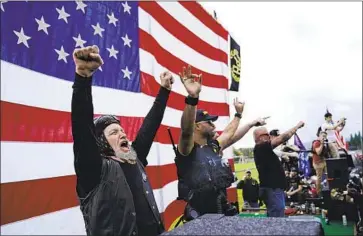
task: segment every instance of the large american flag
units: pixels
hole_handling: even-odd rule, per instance
[[[84,2],[80,1],[44,2],[19,2],[1,1],[1,234],[85,234],[84,224],[76,194],[70,117],[72,86],[75,68],[72,58],[72,52],[77,47],[97,45],[105,64],[95,73],[93,83],[93,97],[95,114],[113,114],[119,116],[129,138],[133,140],[158,91],[160,73],[166,70],[172,71],[175,80],[163,121],[148,157],[149,165],[146,169],[161,213],[167,228],[183,213],[184,202],[177,201],[177,180],[173,149],[166,128],[171,127],[175,142],[178,140],[181,114],[185,105],[184,100],[186,93],[177,75],[183,66],[190,64],[196,73],[203,73],[203,87],[198,108],[203,108],[220,117],[216,123],[217,130],[222,131],[229,121],[228,89],[229,79],[228,54],[229,34],[198,2]],[[236,198],[235,188],[229,188],[231,200]],[[230,159],[233,153],[226,151],[225,155]]]

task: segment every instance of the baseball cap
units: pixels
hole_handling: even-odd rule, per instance
[[[196,119],[195,121],[196,123],[204,121],[216,121],[218,118],[218,116],[215,116],[209,115],[207,111],[200,109],[198,111],[197,109],[196,115]]]
[[[248,173],[251,174],[251,172],[252,171],[248,170],[244,173]]]
[[[271,130],[269,134],[272,136],[279,136],[280,134],[279,130],[277,129],[273,129],[275,130]]]

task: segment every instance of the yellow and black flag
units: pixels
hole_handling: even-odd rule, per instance
[[[238,45],[234,39],[230,35],[230,60],[231,72],[231,76],[232,80],[230,88],[231,91],[238,91],[239,89],[239,84],[241,68],[241,67],[240,46]]]

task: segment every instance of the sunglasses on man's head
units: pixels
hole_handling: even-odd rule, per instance
[[[258,137],[266,136],[270,136],[269,133],[262,133],[264,134],[260,134]]]

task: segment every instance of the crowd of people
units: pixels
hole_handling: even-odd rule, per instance
[[[334,123],[331,113],[328,110],[324,116],[325,120],[322,125],[318,127],[315,140],[313,141],[311,149],[307,151],[312,153],[312,168],[311,175],[307,176],[302,172],[299,163],[299,154],[301,151],[298,146],[287,143],[291,136],[298,129],[304,126],[300,123],[286,133],[280,134],[279,129],[274,129],[269,132],[264,128],[256,129],[254,133],[256,142],[254,153],[254,157],[257,170],[259,175],[260,183],[251,177],[251,170],[247,171],[244,178],[237,184],[237,188],[242,190],[244,202],[244,206],[246,209],[258,207],[265,203],[267,208],[267,215],[276,217],[285,215],[284,210],[286,206],[304,203],[306,199],[318,198],[322,198],[322,185],[328,188],[327,175],[327,167],[326,160],[332,158],[340,158],[340,151],[345,149],[337,143],[337,137],[335,132],[341,132],[345,126],[346,118],[341,118],[338,122]],[[260,138],[261,134],[266,144],[264,151],[262,151]]]
[[[80,201],[80,205],[88,235],[160,235],[165,229],[145,169],[148,163],[147,157],[156,134],[163,118],[167,102],[175,78],[167,71],[160,75],[160,88],[153,105],[144,120],[135,140],[131,143],[117,118],[112,115],[104,115],[94,118],[92,98],[92,76],[103,63],[97,45],[88,47],[76,49],[73,54],[75,65],[75,79],[73,87],[71,116],[74,145],[74,164],[77,177],[76,191]],[[298,173],[297,148],[286,143],[304,125],[302,121],[282,134],[277,130],[268,131],[264,126],[267,118],[258,118],[239,127],[245,105],[236,99],[234,102],[235,112],[234,118],[218,136],[214,122],[219,118],[204,110],[198,109],[199,95],[202,89],[202,75],[193,74],[190,65],[181,69],[179,76],[188,95],[185,99],[185,105],[180,124],[181,131],[176,151],[175,163],[177,168],[179,198],[187,202],[183,219],[189,221],[207,213],[218,213],[228,215],[238,214],[236,207],[227,201],[226,190],[235,180],[232,170],[222,159],[224,150],[242,138],[250,130],[255,127],[253,134],[255,143],[254,157],[259,176],[258,181],[251,177],[251,173],[247,172],[246,178],[238,183],[238,188],[250,189],[244,192],[245,201],[252,207],[259,207],[261,199],[266,205],[268,217],[284,217],[285,199],[297,200],[302,188]],[[331,124],[331,115],[326,117],[327,122],[320,129],[314,147],[314,165],[319,179],[326,168],[324,161],[326,153],[336,155],[336,145],[332,142],[325,143],[328,133],[344,123]]]

